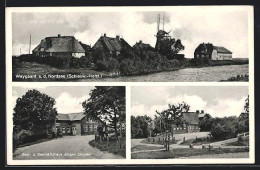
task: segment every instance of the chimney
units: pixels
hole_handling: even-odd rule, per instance
[[[199,110],[196,110],[196,113],[199,113]]]
[[[116,39],[120,40],[120,36],[118,35],[116,35]]]
[[[60,37],[60,34],[58,34],[58,37]]]
[[[142,43],[142,40],[140,40],[139,43]]]
[[[106,33],[104,33],[104,37],[106,37]]]
[[[204,112],[204,110],[201,110],[202,115]]]

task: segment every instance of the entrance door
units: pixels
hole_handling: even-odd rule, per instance
[[[73,126],[72,129],[72,133],[74,136],[77,135],[77,130],[76,126]]]

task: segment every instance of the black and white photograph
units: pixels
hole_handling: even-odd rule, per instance
[[[249,109],[249,92],[247,86],[231,86],[233,87],[223,86],[206,87],[200,86],[164,86],[136,87],[131,87],[131,159],[206,159],[215,159],[224,158],[228,159],[243,158],[249,158],[250,136],[255,134],[249,134],[250,124],[249,117],[251,117]]]
[[[125,150],[126,143],[125,134],[125,86],[99,86],[93,87],[89,86],[61,87],[50,87],[33,88],[23,87],[13,87],[13,137],[13,160],[39,160],[48,159],[46,160],[57,159],[125,159],[126,155]]]
[[[131,7],[95,8],[77,9],[73,11],[59,10],[54,8],[24,11],[17,9],[10,12],[10,46],[11,53],[7,57],[12,66],[12,81],[48,81],[80,81],[125,82],[204,82],[235,81],[249,82],[249,66],[250,50],[253,46],[252,34],[253,30],[253,9],[249,6],[176,6],[174,7],[153,7],[137,8]]]
[[[11,166],[36,165],[62,165],[113,166],[118,165],[193,164],[250,164],[255,162],[255,129],[254,58],[254,6],[246,5],[206,5],[148,6],[100,6],[49,6],[43,6],[6,7],[5,27],[6,31],[6,64],[6,164]]]

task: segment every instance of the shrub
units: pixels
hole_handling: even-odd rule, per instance
[[[22,131],[17,132],[19,133],[13,134],[13,147],[14,149],[18,147],[17,146],[30,142],[32,139],[31,140],[32,135],[33,135],[31,131],[27,130],[20,130]]]

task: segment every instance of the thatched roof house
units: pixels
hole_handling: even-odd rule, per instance
[[[132,50],[131,49],[133,48],[122,38],[119,37],[121,36],[116,36],[116,38],[108,37],[107,37],[105,33],[104,35],[99,38],[97,42],[93,45],[92,49],[95,50],[100,50],[105,52],[114,53],[120,54],[121,50],[124,48]]]
[[[136,43],[133,47],[135,50],[144,51],[152,51],[155,49],[149,44],[147,44],[143,43],[140,39],[140,41]]]
[[[33,54],[36,56],[46,57],[47,56],[70,56],[78,58],[85,55],[85,51],[81,44],[76,40],[74,36],[62,36],[58,35],[57,37],[46,37],[45,39],[41,40],[41,43],[33,50]]]

